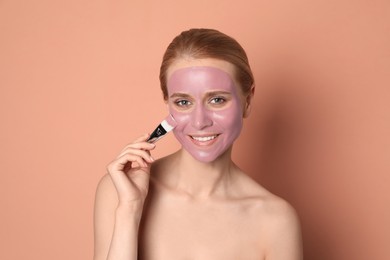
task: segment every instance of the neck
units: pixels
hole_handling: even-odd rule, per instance
[[[214,195],[219,196],[225,196],[230,186],[233,171],[236,167],[231,159],[231,147],[227,151],[214,161],[207,163],[201,162],[193,158],[188,152],[183,149],[177,152],[176,156],[174,173],[171,180],[172,187],[177,191],[178,191],[193,198],[203,198],[210,197]]]

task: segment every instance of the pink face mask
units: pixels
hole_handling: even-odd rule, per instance
[[[216,159],[232,146],[234,140],[238,137],[243,125],[243,114],[241,101],[239,97],[238,89],[228,73],[215,67],[200,67],[187,67],[174,71],[168,80],[167,84],[169,100],[169,109],[177,123],[174,133],[176,137],[186,151],[187,151],[196,159],[203,162],[210,162]]]

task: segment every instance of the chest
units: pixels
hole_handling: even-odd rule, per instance
[[[263,259],[263,251],[260,236],[261,231],[250,215],[248,214],[239,207],[223,206],[206,206],[198,207],[183,205],[154,205],[153,209],[149,209],[145,212],[140,229],[139,246],[140,259],[173,259],[187,260],[198,259],[206,260],[211,259],[215,260],[220,259],[228,260],[231,259]]]

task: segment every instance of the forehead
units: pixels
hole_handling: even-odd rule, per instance
[[[201,92],[213,90],[219,90],[232,92],[236,92],[236,85],[232,75],[234,70],[233,65],[225,61],[209,59],[200,59],[184,60],[184,59],[176,62],[168,69],[167,74],[168,78],[167,85],[169,93],[178,92]]]
[[[179,69],[173,72],[171,76],[168,80],[168,92],[172,93],[176,92],[199,93],[211,91],[220,91],[235,92],[236,87],[234,83],[229,74],[215,67],[210,67],[199,66],[195,67],[187,67]]]
[[[234,65],[228,62],[222,60],[210,58],[199,59],[189,58],[181,58],[176,60],[171,64],[167,70],[167,78],[168,80],[175,71],[181,69],[188,67],[212,67],[217,68],[229,74],[232,79],[234,80],[235,70]]]

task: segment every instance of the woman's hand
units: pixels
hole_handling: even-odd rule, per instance
[[[146,141],[150,134],[145,134],[126,146],[121,152],[118,157],[107,166],[107,170],[111,177],[118,194],[119,203],[118,208],[123,206],[137,212],[142,212],[143,205],[148,191],[149,183],[150,165],[154,160],[150,154],[150,150],[154,149],[156,145],[146,142]]]

